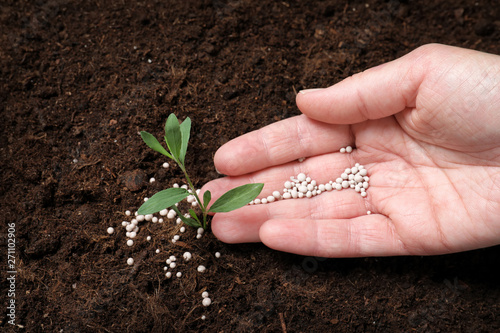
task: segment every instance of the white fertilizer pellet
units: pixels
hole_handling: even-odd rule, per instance
[[[203,306],[207,307],[208,306],[211,304],[211,299],[207,297],[208,298],[203,298],[202,302]]]
[[[369,186],[369,178],[367,175],[367,171],[363,165],[356,163],[353,167],[345,169],[343,173],[334,181],[330,181],[324,184],[320,184],[303,173],[299,173],[296,177],[291,175],[290,180],[285,181],[283,185],[283,194],[278,191],[273,191],[271,195],[264,198],[256,198],[248,204],[252,205],[265,204],[274,202],[279,200],[301,198],[305,197],[310,198],[314,197],[323,193],[335,190],[339,191],[343,189],[353,189],[363,197],[367,196],[366,190]],[[341,152],[351,153],[353,148],[349,146],[341,149]]]

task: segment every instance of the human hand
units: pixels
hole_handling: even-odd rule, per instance
[[[426,45],[396,60],[360,73],[326,89],[304,91],[297,95],[297,105],[304,115],[283,120],[237,138],[222,146],[215,155],[214,164],[220,172],[229,176],[209,182],[202,190],[210,189],[214,198],[231,188],[249,182],[264,182],[265,186],[261,196],[266,196],[276,189],[282,191],[285,180],[302,172],[321,183],[334,180],[347,168],[359,162],[369,171],[370,181],[367,198],[363,198],[353,190],[327,192],[312,198],[282,200],[268,204],[247,206],[227,214],[216,214],[212,221],[212,231],[223,242],[233,243],[261,241],[272,249],[306,255],[325,257],[343,257],[409,255],[429,255],[456,252],[500,244],[500,56],[442,45]],[[339,149],[348,145],[357,147],[351,154],[340,154]],[[308,157],[302,164],[296,160],[302,157]]]

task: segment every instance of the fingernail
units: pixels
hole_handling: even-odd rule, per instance
[[[322,90],[325,88],[314,88],[312,89],[308,89],[300,90],[299,93],[301,94],[305,94],[320,90]]]
[[[219,170],[215,167],[215,170],[218,174],[223,175]]]

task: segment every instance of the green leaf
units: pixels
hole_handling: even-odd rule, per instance
[[[201,227],[201,223],[191,218],[187,218],[182,214],[180,212],[176,206],[174,204],[171,208],[176,212],[178,217],[187,225],[191,227]]]
[[[180,126],[177,117],[173,113],[168,116],[165,126],[165,140],[169,149],[171,153],[178,162],[179,160],[180,152],[182,143],[182,139],[181,135]]]
[[[220,212],[228,212],[242,207],[246,205],[258,196],[262,190],[264,185],[263,183],[255,183],[253,184],[248,184],[240,186],[230,190],[217,199],[214,204],[210,207],[209,212],[219,213]]]
[[[180,125],[180,129],[182,141],[181,144],[179,159],[180,160],[183,165],[185,163],[184,162],[187,150],[189,140],[190,136],[191,124],[191,120],[188,116]]]
[[[171,188],[164,190],[157,193],[147,200],[138,210],[138,214],[142,215],[149,214],[153,214],[173,205],[187,197],[190,193],[188,191],[182,188]]]
[[[208,207],[209,202],[210,204],[211,198],[211,193],[208,189],[205,193],[204,191],[203,200],[203,205],[206,210]]]
[[[146,144],[152,149],[170,158],[173,158],[158,141],[153,135],[147,132],[143,131],[140,132],[141,137]]]
[[[200,223],[197,221],[191,218],[187,218],[181,215],[182,216],[179,216],[182,220],[184,224],[188,225],[188,226],[197,228],[202,227]]]
[[[189,214],[190,214],[192,218],[201,223],[199,220],[198,216],[197,216],[195,211],[194,210],[190,208],[189,210]]]

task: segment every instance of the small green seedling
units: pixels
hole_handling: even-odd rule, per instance
[[[143,140],[150,148],[174,160],[179,166],[183,172],[191,192],[182,188],[170,188],[159,192],[154,195],[139,208],[138,213],[142,215],[153,214],[169,207],[175,211],[185,224],[194,227],[201,227],[206,230],[208,213],[214,213],[229,212],[242,207],[246,205],[256,198],[262,190],[264,184],[260,183],[256,183],[243,185],[230,190],[224,194],[209,207],[211,199],[211,195],[210,191],[206,191],[203,196],[203,203],[200,199],[187,173],[185,166],[185,160],[191,128],[191,121],[188,116],[180,125],[177,118],[174,114],[170,114],[165,125],[165,140],[168,148],[168,152],[151,133],[143,131],[140,133]],[[201,220],[193,209],[189,209],[189,213],[191,217],[186,217],[180,213],[175,204],[193,194],[202,212]]]

